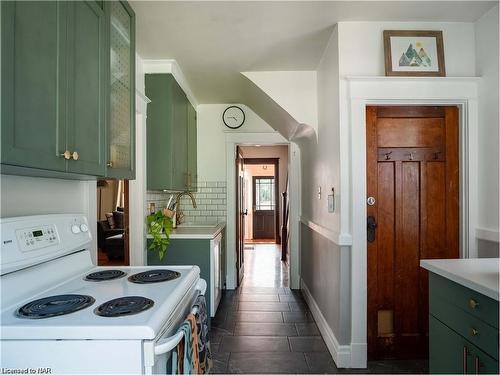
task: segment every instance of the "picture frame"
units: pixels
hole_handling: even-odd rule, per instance
[[[428,30],[384,30],[383,34],[384,42],[385,68],[386,76],[439,76],[444,77],[446,74],[445,69],[444,48],[442,31]]]

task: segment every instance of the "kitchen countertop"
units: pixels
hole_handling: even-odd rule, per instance
[[[500,258],[482,258],[478,259],[450,259],[428,260],[421,260],[420,264],[423,268],[482,294],[483,294],[499,302],[499,298]]]
[[[207,225],[203,225],[189,224],[181,225],[171,231],[170,239],[213,239],[222,231],[225,226],[225,223],[218,223],[220,224]],[[152,235],[148,234],[147,237],[148,239],[152,238]]]

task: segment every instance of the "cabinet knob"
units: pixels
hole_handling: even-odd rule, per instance
[[[73,160],[76,160],[74,161],[78,160],[79,156],[78,152],[76,151],[74,151],[71,156]]]
[[[112,163],[111,161],[107,163],[107,167],[112,168],[113,166],[113,161]]]
[[[479,306],[479,302],[478,302],[475,300],[471,298],[469,301],[469,306],[473,309],[474,309]]]
[[[60,156],[64,157],[67,161],[68,160],[71,158],[71,152],[68,150],[64,151],[66,152],[60,154]]]

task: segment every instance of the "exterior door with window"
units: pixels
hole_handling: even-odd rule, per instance
[[[275,239],[275,181],[274,177],[253,176],[253,239]]]

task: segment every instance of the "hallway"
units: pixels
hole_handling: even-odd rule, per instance
[[[377,373],[381,374],[396,373],[426,373],[428,369],[428,362],[424,360],[404,361],[374,361],[368,363],[368,369],[338,369],[335,364],[320,334],[317,326],[299,290],[288,289],[288,266],[280,261],[280,246],[273,244],[252,244],[253,249],[245,248],[245,275],[241,286],[236,290],[225,290],[216,315],[212,320],[211,333],[211,345],[214,363],[213,373],[223,374],[228,373],[253,374],[271,373],[278,374],[307,373],[311,374],[354,373]]]
[[[253,249],[245,249],[245,274],[242,286],[235,291],[226,291],[217,312],[216,317],[212,320],[211,337],[215,373],[331,373],[337,370],[308,308],[299,290],[294,292],[288,288],[288,266],[280,261],[280,246],[273,244],[255,244]]]

